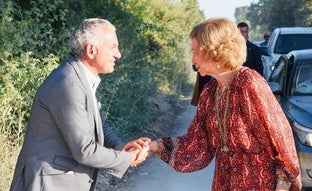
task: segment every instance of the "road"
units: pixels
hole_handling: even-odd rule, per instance
[[[127,187],[123,189],[121,188],[117,190],[126,191],[192,191],[190,190],[199,191],[207,191],[211,190],[211,186],[214,168],[214,162],[204,169],[200,171],[191,173],[181,173],[177,172],[172,168],[155,156],[153,156],[145,161],[140,167],[134,178],[126,183]],[[180,113],[177,117],[175,123],[174,122],[176,131],[172,132],[171,136],[175,136],[180,135],[185,133],[196,111],[196,107],[189,105],[185,105]]]

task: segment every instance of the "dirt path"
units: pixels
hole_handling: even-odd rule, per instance
[[[139,166],[135,168],[129,169],[125,176],[121,180],[113,178],[102,187],[107,188],[103,190],[116,191],[188,191],[192,190],[197,191],[208,191],[211,189],[211,185],[214,167],[214,163],[211,164],[206,168],[198,172],[182,174],[177,172],[172,168],[155,156],[154,155]],[[167,135],[174,136],[181,135],[185,133],[196,111],[196,107],[192,106],[189,104],[182,104],[180,111],[176,117],[173,124],[174,126],[173,131]],[[99,186],[97,191],[102,191]],[[110,189],[107,189],[109,185]]]

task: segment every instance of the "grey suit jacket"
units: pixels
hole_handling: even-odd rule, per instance
[[[104,133],[102,127],[107,125],[102,125],[103,119],[95,120],[95,116],[96,111],[83,69],[79,66],[77,58],[70,57],[64,63],[51,73],[49,77],[45,80],[36,93],[32,107],[31,113],[26,132],[24,144],[17,162],[13,179],[11,186],[11,190],[18,191],[35,191],[39,190],[50,191],[85,191],[93,189],[96,176],[97,169],[105,169],[110,173],[118,177],[122,176],[130,165],[131,159],[131,154],[126,152],[112,149],[119,147],[119,140],[112,131],[106,128]]]

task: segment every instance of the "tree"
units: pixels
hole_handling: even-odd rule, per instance
[[[277,0],[273,1],[269,0],[258,0],[260,2],[251,4],[249,12],[247,16],[250,20],[251,23],[255,23],[263,28],[262,32],[267,30],[272,31],[278,27],[288,27],[311,26],[311,21],[310,23],[311,17],[311,0],[298,0],[294,1],[290,0]]]

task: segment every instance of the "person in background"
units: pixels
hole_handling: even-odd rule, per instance
[[[107,20],[96,18],[91,18],[83,21],[73,32],[69,41],[70,55],[67,60],[49,75],[39,88],[35,96],[27,128],[23,146],[18,159],[10,191],[41,190],[66,191],[85,191],[94,190],[97,177],[98,169],[104,169],[111,174],[121,178],[130,165],[135,166],[143,161],[148,154],[144,149],[151,140],[143,137],[125,144],[111,130],[99,110],[99,106],[95,93],[100,81],[99,74],[107,74],[114,71],[115,61],[121,57],[118,47],[118,41],[115,27]]]
[[[198,104],[199,99],[200,95],[200,94],[202,91],[206,83],[207,83],[212,80],[212,77],[207,75],[208,76],[201,76],[199,72],[197,72],[196,77],[196,81],[194,87],[193,93],[191,101],[191,105],[197,106]],[[193,68],[196,72],[197,70],[198,69],[194,68],[194,66],[193,64]]]
[[[225,18],[211,18],[194,27],[190,34],[192,49],[192,63],[198,70],[201,76],[209,75],[214,78],[206,84],[201,94],[196,114],[185,134],[177,137],[165,137],[149,142],[149,152],[154,153],[177,171],[184,173],[197,171],[207,167],[215,157],[215,169],[212,187],[212,191],[223,190],[270,190],[283,191],[288,190],[297,191],[301,190],[300,170],[293,137],[292,131],[287,119],[264,78],[257,72],[247,67],[242,66],[246,58],[246,42],[234,22]]]
[[[270,33],[269,32],[265,32],[263,36],[264,38],[264,40],[261,44],[260,42],[260,47],[264,47],[268,45],[267,44],[270,38]]]
[[[241,33],[245,39],[247,48],[247,58],[244,64],[243,65],[255,70],[261,75],[263,75],[263,66],[262,64],[260,51],[259,47],[248,40],[249,36],[248,37],[249,32],[249,28],[248,24],[244,22],[241,22],[237,24],[237,26],[241,32]]]

